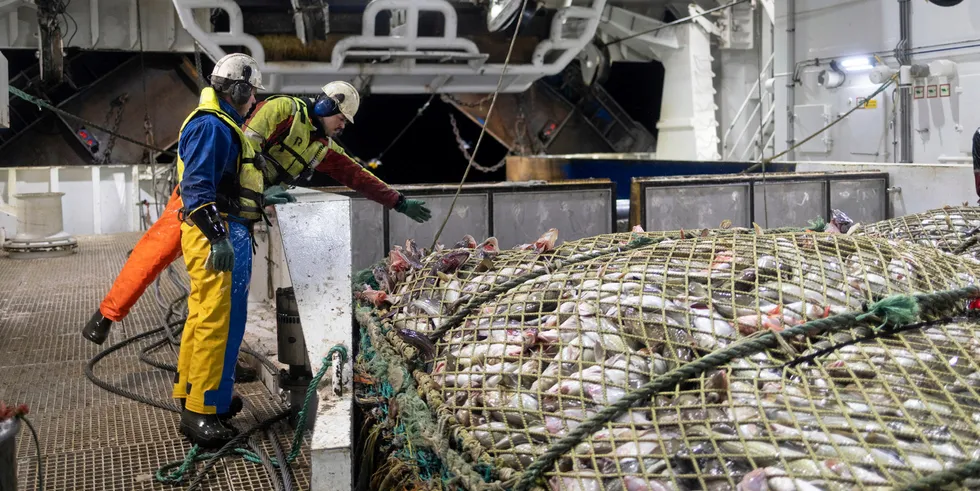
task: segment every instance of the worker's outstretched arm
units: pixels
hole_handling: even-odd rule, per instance
[[[317,171],[325,173],[345,186],[388,208],[396,208],[404,199],[400,193],[389,186],[351,158],[334,141],[329,141],[328,145],[330,149],[325,157],[316,167]]]

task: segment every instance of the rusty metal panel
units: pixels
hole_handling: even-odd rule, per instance
[[[765,228],[790,227],[802,227],[815,218],[826,216],[828,211],[828,197],[827,180],[821,180],[766,182],[758,181],[754,183],[754,221]]]
[[[365,269],[385,256],[384,229],[384,206],[364,198],[352,198],[351,202],[352,224],[352,238],[354,246],[352,253],[352,263],[355,271]]]
[[[659,186],[645,187],[645,215],[644,229],[649,231],[670,230],[719,227],[723,220],[731,220],[735,227],[751,227],[750,183],[746,182]]]
[[[864,179],[830,180],[830,204],[832,209],[840,209],[856,222],[861,223],[870,223],[888,219],[887,212],[887,183],[885,178],[876,178],[874,179]]]
[[[405,193],[409,197],[425,200],[427,207],[431,210],[433,218],[426,223],[420,224],[399,213],[388,210],[389,225],[389,247],[396,245],[404,245],[406,239],[414,239],[420,247],[430,247],[433,239],[446,215],[453,200],[453,194],[424,195]],[[439,240],[441,244],[452,245],[467,234],[471,235],[479,241],[488,236],[490,228],[489,221],[489,197],[487,193],[460,194],[449,220]]]
[[[493,230],[501,248],[505,249],[532,242],[549,229],[556,228],[559,232],[559,243],[572,240],[613,232],[612,189],[599,190],[547,191],[536,190],[529,192],[496,192],[493,196]]]

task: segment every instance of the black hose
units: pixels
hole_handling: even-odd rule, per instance
[[[269,456],[260,443],[261,439],[254,433],[249,439],[249,443],[254,453],[258,456],[267,472],[275,490],[276,491],[284,491],[282,484],[276,473],[276,470]]]
[[[293,485],[292,470],[290,465],[288,465],[288,458],[278,438],[270,429],[266,429],[266,437],[272,442],[277,461],[280,463],[280,472],[283,491],[293,491]]]
[[[177,373],[177,369],[176,365],[161,362],[154,360],[149,357],[150,352],[154,351],[168,344],[170,340],[165,337],[142,349],[140,353],[139,359],[143,362],[156,368],[173,373]]]
[[[262,354],[250,348],[242,346],[239,350],[255,358],[273,375],[277,375],[279,372],[279,368],[272,362]]]
[[[116,344],[99,353],[88,362],[85,368],[85,374],[88,379],[101,388],[115,394],[162,409],[179,413],[180,409],[174,404],[169,404],[156,401],[114,386],[96,377],[94,373],[94,368],[96,364],[110,354],[139,340],[163,332],[166,327],[159,327],[154,329],[135,335]],[[178,325],[183,325],[183,319],[169,324],[167,327]]]
[[[43,459],[38,435],[36,429],[27,417],[23,415],[18,418],[27,425],[32,435],[32,436],[36,450],[37,465],[37,469],[35,487],[35,491],[41,491],[43,488]]]

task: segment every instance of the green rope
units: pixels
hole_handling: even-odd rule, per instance
[[[920,479],[904,488],[907,491],[930,491],[942,488],[947,485],[964,481],[971,478],[980,477],[980,459],[963,463],[949,469],[931,474]]]
[[[817,232],[823,232],[826,228],[827,225],[824,219],[819,217],[814,220],[808,221],[809,226],[805,230],[811,230]]]
[[[963,288],[914,296],[901,301],[891,297],[871,305],[866,313],[850,312],[808,322],[777,333],[766,331],[756,337],[744,339],[697,360],[688,363],[654,379],[581,423],[565,437],[556,442],[525,471],[516,487],[515,491],[526,491],[534,487],[535,482],[565,454],[612,420],[636,404],[648,400],[656,394],[739,358],[749,356],[780,345],[777,337],[785,338],[848,329],[871,317],[883,320],[883,325],[915,317],[919,307],[928,312],[956,306],[956,302],[980,296],[980,287],[970,286]]]
[[[156,478],[159,482],[167,484],[180,484],[195,462],[205,460],[213,454],[206,453],[198,456],[200,449],[199,445],[194,445],[186,455],[183,460],[168,464],[157,470],[156,474]],[[164,471],[171,468],[177,468],[176,470],[167,475],[163,475]]]
[[[298,415],[296,430],[293,437],[292,448],[287,458],[287,462],[291,464],[296,459],[299,454],[304,430],[306,423],[306,416],[311,399],[315,396],[317,387],[325,374],[332,364],[332,355],[335,353],[340,353],[341,365],[347,363],[348,355],[347,349],[342,345],[338,344],[331,348],[323,359],[322,366],[308,386],[303,405]]]
[[[905,295],[893,295],[875,303],[867,313],[860,315],[855,320],[862,321],[870,317],[878,318],[883,320],[884,324],[890,324],[896,326],[906,325],[918,318],[920,313],[919,304],[916,298]]]
[[[381,395],[386,399],[394,401],[393,405],[399,408],[397,417],[401,423],[395,428],[411,446],[431,452],[438,461],[442,468],[441,474],[463,484],[463,489],[474,490],[502,491],[510,488],[500,483],[491,483],[487,473],[476,470],[481,464],[481,460],[469,454],[469,459],[450,447],[449,443],[447,422],[440,418],[435,418],[430,406],[421,397],[423,390],[419,388],[398,351],[380,332],[381,327],[371,308],[361,307],[355,311],[355,318],[362,329],[368,330],[372,338],[373,360],[384,360],[370,364],[369,368],[375,378],[380,380],[388,374],[389,365],[401,371],[405,376],[402,386]],[[414,460],[415,465],[427,464],[436,465],[428,461],[420,462],[416,449]]]
[[[354,285],[354,290],[360,290],[361,285],[367,285],[376,290],[379,288],[378,281],[374,276],[374,265],[366,269],[363,269],[357,272],[351,277],[351,281]]]
[[[438,329],[429,334],[429,339],[434,342],[438,341],[443,335],[463,322],[467,316],[487,302],[526,282],[554,272],[558,269],[590,260],[606,255],[620,252],[624,252],[648,246],[666,240],[665,238],[636,237],[624,246],[617,245],[582,254],[582,256],[565,262],[556,261],[554,268],[544,268],[510,280],[472,298],[452,316]]]
[[[323,364],[309,385],[298,418],[293,437],[291,450],[286,459],[286,464],[292,464],[300,453],[305,426],[306,416],[310,402],[316,393],[316,389],[326,372],[332,366],[332,357],[333,353],[340,353],[341,365],[347,363],[348,355],[347,348],[339,344],[330,348],[323,360]],[[195,463],[212,459],[220,455],[220,453],[200,453],[199,445],[194,445],[188,452],[183,460],[167,464],[158,469],[155,476],[158,482],[169,484],[181,484]],[[234,452],[250,462],[262,464],[262,460],[254,453],[244,448],[235,448]],[[270,459],[273,465],[278,468],[281,464],[275,459]],[[163,473],[171,469],[175,469],[167,475]]]

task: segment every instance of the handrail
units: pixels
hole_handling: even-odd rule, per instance
[[[742,140],[746,134],[749,128],[749,121],[753,120],[756,114],[760,112],[762,105],[761,101],[757,104],[756,104],[752,112],[748,117],[748,121],[744,124],[740,133],[738,137],[730,150],[726,149],[726,159],[729,159],[733,155],[740,144]]]
[[[763,131],[767,125],[767,121],[772,117],[774,113],[775,105],[771,105],[769,111],[763,120],[763,122],[755,133],[750,141],[755,141],[757,138],[761,140],[761,136]],[[742,160],[744,161],[749,152],[753,147],[750,143],[746,148],[742,155]],[[761,103],[759,106],[761,107]]]
[[[774,62],[774,54],[772,54],[763,68],[760,72],[758,78],[751,89],[748,92],[743,102],[733,118],[722,139],[723,146],[723,150],[727,152],[728,150],[728,145],[727,140],[737,124],[742,114],[748,105],[753,96],[758,90],[763,76],[772,66]],[[738,147],[736,143],[734,147]],[[735,152],[733,148],[731,152]]]

